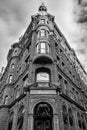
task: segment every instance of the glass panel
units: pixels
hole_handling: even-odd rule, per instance
[[[49,80],[49,74],[45,72],[41,72],[37,74],[37,81],[40,82],[48,82]]]

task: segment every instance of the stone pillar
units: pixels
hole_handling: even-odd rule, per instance
[[[59,124],[58,115],[56,114],[54,114],[53,119],[53,129],[55,130],[59,130]]]
[[[63,115],[62,114],[62,102],[61,98],[59,94],[59,92],[57,92],[57,107],[58,113],[59,125],[59,130],[64,130]]]
[[[33,114],[29,114],[28,119],[28,129],[26,130],[33,130],[34,129],[34,125]]]
[[[14,112],[13,123],[12,130],[17,130],[17,125],[18,113],[18,104],[16,104],[14,108]]]
[[[28,125],[28,117],[29,105],[29,93],[27,91],[27,94],[25,98],[25,112],[24,117],[23,130],[29,130],[27,129]]]
[[[6,130],[7,129],[6,126],[7,128],[8,118],[8,108],[1,108],[0,111],[0,130]]]

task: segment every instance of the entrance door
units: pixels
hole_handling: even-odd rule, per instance
[[[50,105],[46,103],[41,103],[37,105],[34,112],[34,130],[52,130],[52,110]]]
[[[51,121],[49,119],[43,120],[38,120],[38,118],[35,122],[35,130],[52,130],[51,125],[52,127]]]

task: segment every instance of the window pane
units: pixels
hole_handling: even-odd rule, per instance
[[[41,53],[45,53],[46,51],[45,47],[45,43],[41,43]]]
[[[49,74],[45,72],[41,72],[37,74],[37,81],[42,82],[48,82],[49,80]]]

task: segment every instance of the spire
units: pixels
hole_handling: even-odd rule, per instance
[[[42,3],[38,10],[38,11],[43,12],[41,11],[47,12],[47,9],[45,5],[43,4],[45,3]]]

